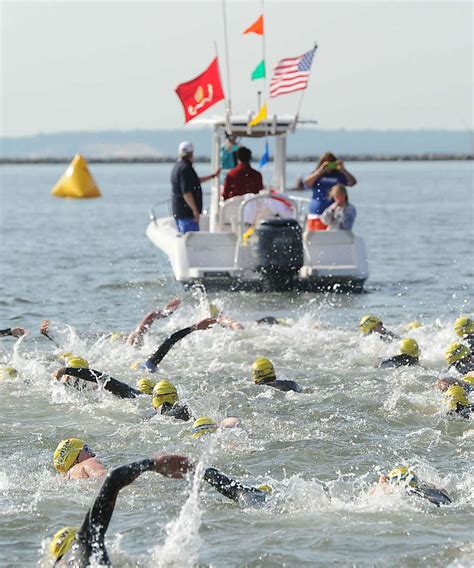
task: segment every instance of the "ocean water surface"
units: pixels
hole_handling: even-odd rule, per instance
[[[0,380],[0,566],[47,565],[45,552],[50,536],[64,525],[79,525],[101,482],[61,480],[52,466],[52,454],[60,440],[74,435],[87,441],[108,468],[164,451],[185,454],[203,465],[212,465],[247,484],[269,484],[274,489],[269,505],[259,509],[242,508],[192,479],[175,481],[148,472],[120,494],[106,541],[114,565],[121,566],[473,566],[473,422],[448,418],[433,383],[445,368],[443,349],[456,338],[452,324],[460,314],[473,314],[473,168],[470,162],[348,163],[360,183],[349,191],[358,213],[354,230],[366,240],[370,275],[364,294],[258,294],[248,293],[185,291],[174,281],[166,257],[145,238],[148,207],[168,197],[170,165],[94,165],[90,168],[103,194],[101,199],[74,201],[55,199],[48,193],[65,169],[64,165],[1,166],[0,328],[22,325],[31,331],[23,339],[1,339],[0,363],[16,367],[19,377]],[[190,438],[191,424],[159,416],[149,419],[150,399],[120,400],[103,391],[80,393],[51,382],[50,374],[60,366],[59,352],[70,351],[89,360],[90,365],[132,385],[144,374],[129,367],[151,353],[168,334],[207,316],[208,298],[245,327],[242,331],[216,327],[187,336],[168,353],[156,377],[171,379],[196,418],[205,415],[218,419],[231,415],[241,416],[243,427],[197,440]],[[422,478],[448,490],[454,504],[439,509],[424,500],[399,494],[385,495],[369,490],[379,474],[399,464],[411,465]],[[361,338],[356,325],[365,313],[375,313],[395,332],[416,338],[421,348],[421,367],[380,371],[376,362],[397,352],[397,344],[386,344],[374,337]],[[146,312],[163,305],[178,295],[183,305],[169,318],[155,322],[140,351],[103,338],[106,333],[130,331]],[[279,392],[252,384],[251,364],[258,355],[272,358],[278,377],[299,381],[303,394]],[[47,317],[62,347],[57,347],[39,334],[39,323]],[[254,320],[267,314],[287,318],[287,326],[256,326]],[[288,164],[288,180],[309,171],[310,164]],[[407,333],[405,325],[416,318],[424,325]],[[198,174],[209,174],[209,165],[197,165]]]

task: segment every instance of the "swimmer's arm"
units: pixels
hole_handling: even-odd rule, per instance
[[[79,540],[102,542],[109,525],[115,506],[117,497],[121,489],[129,485],[144,472],[153,471],[167,477],[182,478],[185,473],[192,470],[193,466],[185,457],[171,454],[143,460],[119,467],[111,471],[107,476],[92,506],[87,513],[76,537]]]
[[[242,491],[246,487],[213,468],[207,468],[204,474],[204,480],[216,489],[219,493],[232,500],[237,501],[239,495],[239,491]]]
[[[146,362],[156,366],[160,363],[169,351],[177,342],[196,330],[204,330],[216,323],[216,318],[207,318],[191,326],[178,331],[172,334],[168,337],[166,339],[154,354],[149,357]]]
[[[139,391],[122,382],[115,379],[97,370],[85,368],[76,368],[64,367],[53,373],[53,378],[59,380],[64,375],[73,376],[82,380],[102,385],[104,389],[121,398],[135,398],[143,394]]]
[[[217,323],[224,327],[226,327],[232,329],[244,329],[244,326],[240,323],[234,320],[228,316],[224,315],[217,318]]]
[[[153,322],[157,319],[165,318],[171,315],[179,306],[182,302],[178,297],[169,302],[162,310],[156,310],[147,314],[138,324],[134,331],[131,332],[127,339],[126,343],[136,347],[140,347],[143,341],[143,337],[149,330]]]
[[[46,320],[43,320],[40,326],[40,333],[52,342],[53,342],[55,346],[60,348],[61,346],[51,333],[50,329],[49,328],[50,321],[48,319],[44,319]]]
[[[12,328],[8,328],[1,330],[0,331],[0,337],[12,336],[16,338],[18,338],[26,334],[27,332],[28,331],[24,328],[20,327],[16,327]]]

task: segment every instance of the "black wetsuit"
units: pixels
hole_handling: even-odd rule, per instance
[[[12,329],[10,328],[5,328],[7,329],[0,330],[0,337],[12,336]]]
[[[289,380],[276,380],[269,382],[259,383],[263,385],[272,387],[276,389],[284,392],[293,391],[298,393],[302,393],[302,389],[296,382]]]
[[[276,318],[272,316],[265,316],[267,317],[263,317],[257,320],[256,321],[257,324],[261,324],[274,325],[280,324],[280,321]]]
[[[469,419],[474,412],[474,404],[470,404],[463,406],[459,403],[457,403],[457,408],[449,411],[448,410],[448,414],[452,416],[459,416],[466,419]]]
[[[469,372],[474,370],[474,360],[470,357],[465,359],[458,361],[455,362],[449,366],[448,370],[452,368],[455,368],[460,374],[465,375]]]
[[[180,420],[189,421],[192,417],[188,408],[186,405],[173,404],[166,402],[161,406],[161,414]]]
[[[371,334],[377,334],[381,340],[385,341],[386,342],[391,342],[395,339],[400,339],[400,337],[394,333],[384,328],[382,332],[378,331],[372,331]]]
[[[432,485],[424,482],[420,482],[416,487],[407,487],[406,492],[411,495],[416,495],[428,500],[429,501],[439,507],[441,504],[446,505],[453,502],[445,490],[439,489]]]
[[[167,337],[158,349],[143,363],[141,367],[146,369],[152,373],[156,371],[158,365],[162,360],[168,352],[177,342],[185,337],[194,331],[193,327],[191,326],[175,332]]]
[[[149,458],[116,468],[107,475],[92,506],[88,511],[76,535],[71,548],[61,561],[67,566],[72,566],[81,568],[89,565],[92,559],[99,564],[111,565],[106,549],[104,540],[115,506],[117,497],[120,490],[131,483],[144,472],[154,469],[154,461]]]
[[[462,337],[462,340],[466,342],[469,346],[472,352],[473,351],[474,353],[474,334],[467,334]]]
[[[411,366],[418,365],[419,361],[418,357],[414,357],[404,354],[400,354],[383,361],[379,365],[380,368],[396,368],[402,366]]]
[[[104,389],[121,398],[137,398],[135,397],[145,394],[140,391],[106,374],[96,370],[87,368],[72,368],[68,367],[64,370],[66,375],[73,376],[85,381],[100,384]],[[78,387],[77,383],[71,386]]]
[[[237,482],[214,468],[207,468],[204,475],[204,480],[216,489],[220,493],[226,497],[241,504],[246,506],[260,504],[264,503],[270,495],[269,493],[260,489],[253,487],[249,487]]]

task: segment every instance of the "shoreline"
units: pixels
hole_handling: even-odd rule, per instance
[[[408,161],[470,161],[474,160],[474,154],[443,154],[426,153],[422,154],[387,154],[377,155],[371,154],[347,155],[341,154],[340,158],[348,162],[385,162]],[[167,164],[176,162],[176,157],[166,156],[138,156],[134,157],[86,157],[88,163],[95,164]],[[55,157],[11,157],[13,158],[0,157],[0,165],[70,164],[74,156],[67,157],[63,156]],[[287,157],[287,162],[317,162],[320,156],[305,155],[295,155]],[[207,156],[196,156],[194,161],[197,163],[210,163],[211,159]]]

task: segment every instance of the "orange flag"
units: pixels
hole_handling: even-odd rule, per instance
[[[252,32],[258,35],[264,35],[264,24],[263,15],[260,15],[258,19],[242,33],[245,34],[250,33]]]

